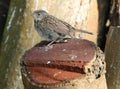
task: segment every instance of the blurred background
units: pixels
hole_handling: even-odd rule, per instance
[[[10,1],[11,0],[0,0],[0,45],[1,43],[2,35],[4,28],[7,17],[9,7]]]

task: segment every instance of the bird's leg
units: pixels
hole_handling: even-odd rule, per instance
[[[62,38],[58,39],[55,39],[46,45],[49,47],[55,42],[59,42],[57,43],[63,42],[67,42],[67,40],[63,40],[66,38]]]
[[[48,44],[46,45],[50,47],[55,41],[56,43],[56,39],[52,41]]]
[[[47,44],[46,48],[45,46],[45,51],[49,51],[48,50],[53,48],[53,45],[52,44],[57,40],[54,40]]]

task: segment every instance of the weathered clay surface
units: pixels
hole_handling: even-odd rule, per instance
[[[100,77],[103,72],[104,69],[105,71],[105,64],[103,54],[94,44],[95,43],[85,40],[81,39],[73,39],[69,40],[65,43],[57,43],[50,45],[52,46],[47,46],[44,42],[36,45],[36,46],[31,49],[27,51],[23,57],[23,59],[21,62],[22,66],[22,70],[23,76],[26,75],[26,77],[30,82],[43,86],[59,85],[63,84],[64,85],[74,79],[86,77],[90,82]]]

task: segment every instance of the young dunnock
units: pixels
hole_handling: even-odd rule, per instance
[[[76,33],[74,32],[81,32],[89,34],[93,34],[90,32],[89,32],[82,30],[77,30],[77,29],[73,27],[69,24],[68,23],[58,19],[58,18],[55,17],[47,13],[46,11],[42,10],[38,10],[34,11],[32,15],[33,15],[34,19],[34,24],[35,28],[39,34],[43,36],[47,41],[52,41],[47,45],[49,45],[55,42],[59,42],[63,41],[64,38],[75,38],[74,34]]]

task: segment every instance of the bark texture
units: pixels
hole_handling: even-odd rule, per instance
[[[111,4],[112,6],[111,5],[110,16],[110,21],[111,25],[108,33],[106,45],[105,52],[106,57],[107,69],[107,78],[106,76],[107,80],[108,88],[111,89],[120,89],[120,36],[119,38],[120,34],[120,0],[112,0]]]
[[[99,12],[98,17],[99,15],[98,23],[98,27],[97,34],[98,32],[97,37],[97,43],[100,48],[104,51],[106,40],[106,34],[108,33],[109,27],[109,23],[108,26],[106,25],[109,18],[110,4],[110,0],[97,0],[98,4],[98,14]]]

